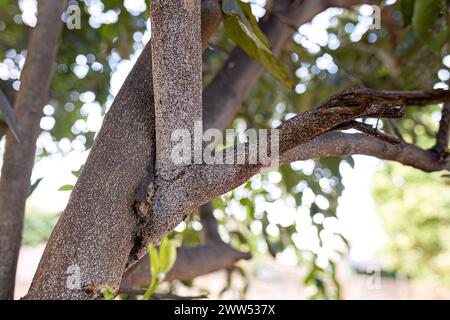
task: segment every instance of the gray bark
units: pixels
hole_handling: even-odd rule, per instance
[[[259,171],[262,165],[246,166],[208,166],[200,165],[182,169],[184,173],[168,181],[162,179],[155,185],[155,130],[161,129],[155,122],[152,91],[150,47],[147,47],[131,72],[107,116],[67,206],[48,244],[27,298],[32,299],[52,298],[65,299],[92,299],[101,297],[101,290],[107,286],[117,292],[123,272],[143,256],[147,242],[155,244],[188,215],[205,202],[239,185]],[[363,116],[400,116],[403,107],[412,102],[421,104],[432,101],[448,99],[448,94],[439,91],[406,93],[351,91],[331,98],[310,111],[294,118],[282,125],[282,154],[319,136],[350,120]],[[71,265],[77,265],[81,272],[81,288],[67,288],[68,271]],[[401,108],[393,107],[394,103]]]
[[[91,299],[100,298],[102,288],[109,287],[117,292],[124,270],[135,263],[145,252],[145,247],[153,231],[147,218],[138,214],[145,211],[149,199],[148,186],[153,183],[155,154],[155,123],[153,95],[151,48],[149,43],[131,71],[104,120],[103,124],[72,193],[69,202],[51,236],[28,293],[25,299]],[[202,44],[206,46],[207,38],[218,25],[215,19],[203,19]],[[217,1],[203,0],[202,11],[221,18],[221,11]],[[80,272],[80,285],[77,289],[66,285],[74,279],[73,267]]]

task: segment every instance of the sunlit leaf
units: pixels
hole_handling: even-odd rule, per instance
[[[69,191],[73,190],[74,185],[73,187],[73,185],[66,184],[68,185],[64,185],[57,190],[60,191]]]
[[[161,243],[160,247],[159,248],[159,264],[160,272],[166,273],[170,271],[170,270],[173,266],[176,260],[176,246],[174,241],[167,238],[164,238]]]
[[[285,66],[274,57],[270,49],[268,39],[260,29],[255,18],[251,12],[251,8],[250,4],[242,2],[238,0],[227,0],[223,2],[222,7],[225,14],[224,22],[224,26],[226,34],[233,41],[252,58],[258,61],[272,76],[281,81],[287,86],[292,87],[292,82]]]

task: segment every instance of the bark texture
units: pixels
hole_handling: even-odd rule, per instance
[[[101,298],[101,290],[107,286],[117,292],[124,270],[138,260],[144,253],[149,231],[147,216],[140,216],[151,197],[148,186],[153,183],[155,155],[155,125],[151,54],[151,46],[148,44],[131,71],[104,120],[103,124],[72,193],[68,204],[50,238],[29,291],[25,299],[92,299]],[[206,46],[207,38],[218,25],[214,19],[204,19],[202,27],[202,45]],[[221,17],[220,7],[216,0],[203,0],[201,9],[217,17]],[[74,270],[80,270],[80,287],[72,287],[75,274]]]
[[[238,186],[260,170],[262,165],[209,166],[197,165],[183,168],[180,174],[167,180],[162,179],[155,185],[155,127],[158,131],[163,124],[155,126],[155,119],[152,92],[150,47],[147,46],[124,85],[106,118],[78,182],[71,196],[70,201],[49,242],[27,298],[90,299],[101,297],[101,289],[108,286],[117,292],[123,272],[142,257],[148,242],[156,243],[203,203]],[[281,126],[282,156],[306,143],[311,143],[326,133],[361,116],[377,116],[396,117],[401,116],[405,106],[411,103],[418,104],[448,100],[449,93],[441,91],[400,93],[396,92],[354,90],[332,97],[311,110],[292,119]],[[67,287],[68,273],[71,265],[79,266],[81,273],[81,287],[73,289]],[[366,151],[384,155],[387,142],[381,141],[383,147]],[[390,154],[394,161],[403,153],[394,153]],[[194,109],[192,115],[198,115],[200,110]],[[193,266],[200,268],[195,260]]]
[[[26,61],[21,77],[21,87],[16,99],[14,108],[21,137],[21,144],[9,131],[6,138],[6,145],[0,181],[0,299],[13,299],[17,259],[20,248],[25,204],[30,186],[30,179],[34,161],[36,140],[40,130],[39,126],[43,107],[47,103],[53,63],[55,57],[62,28],[61,16],[64,9],[66,1],[41,0],[38,4],[38,18],[36,27],[32,31]]]
[[[194,141],[194,123],[202,123],[202,76],[201,19],[200,0],[155,0],[151,2],[152,34],[152,46],[153,78],[155,98],[156,154],[156,166],[158,178],[168,181],[178,176],[181,172],[181,165],[175,164],[171,156],[173,148],[180,141],[172,141],[172,135],[176,130],[185,132],[192,142]]]

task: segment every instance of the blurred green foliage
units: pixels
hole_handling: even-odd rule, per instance
[[[389,164],[376,174],[374,181],[374,196],[379,214],[382,219],[388,239],[383,252],[383,256],[386,260],[387,269],[394,270],[405,276],[426,280],[436,284],[450,286],[450,183],[449,179],[441,178],[439,173],[426,173],[396,164]]]
[[[27,207],[26,213],[25,215],[22,242],[23,245],[27,245],[34,246],[45,243],[48,240],[53,229],[56,224],[60,214],[54,213],[44,212],[38,209],[34,208]]]

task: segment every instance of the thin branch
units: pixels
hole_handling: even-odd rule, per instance
[[[398,138],[402,141],[404,142],[405,141],[401,133],[399,128],[395,122],[395,120],[393,119],[386,119],[386,122],[391,132]]]
[[[441,117],[440,124],[438,132],[436,136],[436,142],[433,149],[439,156],[443,160],[448,157],[448,153],[450,133],[450,103],[446,102],[443,106]]]
[[[304,144],[298,146],[290,150],[281,156],[280,163],[285,164],[300,160],[304,160],[325,157],[344,157],[352,155],[366,155],[375,157],[384,160],[391,160],[427,172],[431,172],[445,170],[450,170],[450,164],[439,159],[435,152],[428,150],[424,150],[412,144],[401,142],[397,144],[390,144],[383,141],[364,134],[354,133],[356,134],[331,132],[320,136]]]
[[[354,129],[358,131],[362,132],[370,136],[372,136],[376,138],[391,144],[396,144],[402,142],[399,138],[386,134],[378,130],[374,127],[368,124],[359,122],[354,120],[351,121],[343,124],[337,127],[337,129],[345,130],[348,129]]]

